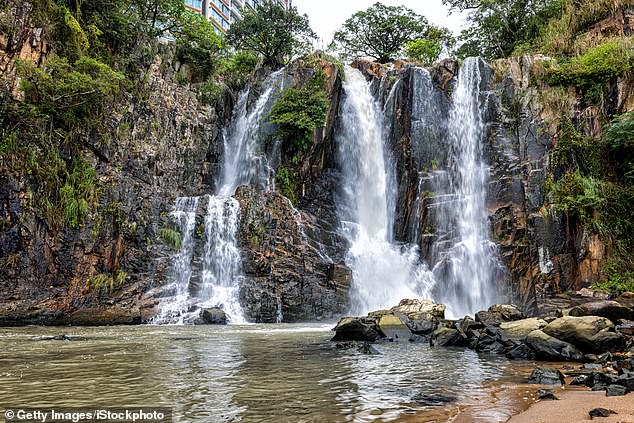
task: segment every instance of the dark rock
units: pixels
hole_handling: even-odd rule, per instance
[[[536,353],[529,347],[525,344],[522,344],[512,349],[506,354],[508,358],[516,360],[536,360]]]
[[[412,398],[412,402],[418,403],[427,406],[439,406],[443,405],[457,401],[457,398],[441,394],[437,394],[419,393]]]
[[[378,350],[368,343],[364,341],[364,343],[358,346],[357,349],[360,353],[368,355],[379,355],[381,354]]]
[[[585,386],[587,382],[588,378],[588,376],[586,375],[580,375],[576,377],[570,382],[570,385],[575,386]]]
[[[476,351],[486,353],[501,354],[505,354],[509,348],[501,342],[499,337],[486,334],[482,334],[478,339],[475,347]]]
[[[88,338],[80,336],[75,336],[71,335],[61,334],[62,335],[48,336],[43,336],[36,339],[40,340],[44,340],[51,341],[51,340],[58,341],[84,341],[88,339]]]
[[[362,341],[373,342],[383,337],[376,325],[376,320],[371,318],[344,317],[339,321],[334,329],[336,333],[332,340],[333,341]]]
[[[589,413],[590,419],[592,419],[595,417],[608,417],[613,414],[617,414],[615,411],[603,408],[594,408],[596,409],[592,409]]]
[[[593,316],[597,316],[604,317],[613,322],[620,320],[634,320],[634,310],[615,301],[599,301],[595,302],[591,302],[582,304],[571,309],[569,315],[574,317]]]
[[[622,396],[626,395],[629,391],[629,389],[621,385],[613,384],[606,387],[606,396]]]
[[[538,358],[546,360],[565,361],[581,361],[583,357],[583,353],[573,345],[555,338],[546,334],[541,329],[530,333],[525,340],[526,344],[534,350]]]
[[[431,336],[431,345],[434,346],[448,347],[453,346],[463,347],[468,345],[468,341],[457,329],[442,328],[435,331]]]
[[[547,367],[536,367],[533,371],[527,382],[531,384],[542,384],[546,385],[559,384],[563,385],[565,382],[564,375],[558,370],[553,368]]]
[[[478,338],[480,335],[480,330],[484,328],[484,326],[481,322],[477,322],[472,318],[470,316],[466,316],[466,317],[460,320],[456,324],[456,328],[464,335],[469,339]]]
[[[202,319],[206,324],[215,325],[227,325],[227,315],[222,309],[218,308],[210,308],[208,309],[203,309],[201,315]]]
[[[539,390],[536,392],[538,396],[539,401],[540,400],[559,400],[559,398],[554,395],[552,391],[544,390]]]
[[[598,383],[598,384],[593,385],[591,388],[592,391],[602,391],[606,390],[606,385]]]
[[[501,323],[525,319],[526,317],[523,312],[522,312],[513,305],[498,305],[500,304],[491,306],[487,311],[481,311],[476,313],[475,320],[486,326],[500,326]]]
[[[634,336],[634,321],[625,321],[616,326],[616,331],[621,334],[624,335],[632,337]]]
[[[630,391],[634,391],[634,371],[622,370],[620,375],[619,375],[617,380],[614,382],[616,383],[623,386],[628,388]]]

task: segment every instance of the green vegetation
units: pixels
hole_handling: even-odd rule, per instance
[[[595,285],[592,287],[596,290],[617,295],[619,295],[625,292],[634,292],[634,272],[628,272],[630,271],[622,273],[614,273],[609,276],[606,280]]]
[[[409,48],[413,53],[421,54],[421,58],[427,59],[429,54],[437,51],[436,59],[444,47],[449,47],[454,41],[448,30],[437,28],[429,24],[426,18],[403,6],[396,7],[384,5],[378,2],[364,11],[359,11],[347,20],[334,36],[334,45],[342,48],[348,57],[370,57],[381,63],[386,63],[396,58],[407,44],[421,40],[426,40],[432,44],[440,43],[440,50],[434,49],[433,44],[430,48],[422,49],[423,43],[419,42]]]
[[[70,228],[79,228],[88,214],[90,209],[96,205],[98,199],[97,182],[96,174],[93,168],[87,163],[80,159],[78,159],[74,166],[72,171],[67,177],[65,185],[60,190],[60,195],[61,205],[63,209],[66,223]]]
[[[507,57],[517,50],[523,51],[530,47],[540,35],[550,20],[559,16],[562,0],[443,0],[444,3],[460,11],[468,11],[471,26],[463,31],[459,38],[463,43],[457,52],[459,57],[480,56],[492,59],[497,58]]]
[[[634,68],[634,53],[632,39],[612,39],[590,49],[585,53],[550,71],[550,82],[555,85],[573,85],[582,90],[586,91],[599,84],[603,84],[623,75]]]
[[[227,43],[234,48],[259,54],[263,59],[264,65],[276,69],[288,63],[294,55],[304,52],[310,45],[310,41],[317,37],[310,27],[307,15],[299,15],[295,7],[291,7],[287,10],[281,8],[277,2],[270,0],[265,0],[257,11],[246,10],[242,20],[234,23],[227,34]]]
[[[110,294],[121,287],[126,281],[128,276],[126,272],[119,269],[113,273],[105,274],[98,274],[93,277],[90,282],[92,288],[96,290],[101,293]]]
[[[429,66],[433,64],[439,57],[443,48],[443,40],[439,37],[431,37],[427,38],[422,38],[406,43],[405,48],[405,52],[409,60],[421,63],[424,65]],[[443,31],[438,30],[439,34]]]
[[[279,134],[286,149],[296,153],[308,150],[312,144],[313,132],[316,128],[321,127],[325,124],[329,104],[326,92],[324,88],[325,76],[324,72],[319,72],[301,88],[287,88],[275,103],[270,114],[271,122],[279,125]]]
[[[163,242],[169,246],[172,250],[177,251],[181,249],[182,243],[182,239],[181,234],[177,231],[171,228],[161,228],[159,231],[159,236]]]
[[[297,204],[297,179],[298,177],[297,172],[288,167],[280,166],[277,170],[275,181],[277,191],[286,197],[295,205]]]

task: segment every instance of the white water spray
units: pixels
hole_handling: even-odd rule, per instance
[[[396,305],[401,299],[425,296],[432,284],[430,274],[424,266],[420,265],[416,246],[397,246],[392,241],[392,230],[394,215],[394,194],[396,190],[388,172],[391,167],[385,146],[385,130],[382,109],[372,96],[367,82],[360,71],[347,67],[344,85],[345,98],[341,108],[341,132],[338,136],[339,161],[342,172],[342,196],[338,205],[338,212],[342,225],[342,230],[351,245],[347,258],[347,263],[353,271],[353,283],[351,297],[352,313],[359,314]]]

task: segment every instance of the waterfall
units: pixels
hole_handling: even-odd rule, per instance
[[[448,125],[449,145],[449,170],[436,175],[436,182],[449,187],[449,191],[440,193],[435,199],[437,225],[446,233],[451,235],[452,246],[440,254],[441,261],[434,266],[434,273],[438,283],[435,289],[436,300],[447,305],[448,314],[457,317],[477,312],[495,303],[498,297],[495,281],[495,271],[498,266],[495,244],[490,241],[487,211],[487,190],[490,170],[484,160],[482,146],[485,134],[485,126],[481,101],[481,59],[471,58],[464,60],[452,98],[453,102]],[[436,239],[436,249],[444,248],[442,240]],[[447,185],[441,182],[448,179]]]
[[[342,173],[342,192],[338,201],[338,211],[342,232],[351,245],[346,260],[353,273],[351,298],[352,312],[358,314],[395,305],[402,299],[426,296],[431,285],[431,275],[420,263],[417,247],[409,245],[394,245],[392,231],[394,216],[394,195],[397,190],[388,170],[392,168],[385,144],[386,130],[382,109],[372,96],[369,85],[359,70],[347,67],[344,85],[344,98],[341,108],[341,130],[337,135],[339,165]]]
[[[167,295],[159,303],[159,313],[154,322],[160,324],[180,324],[196,322],[201,309],[211,307],[221,307],[225,312],[231,324],[246,322],[239,300],[239,286],[243,277],[241,256],[238,241],[240,205],[233,196],[238,186],[246,184],[260,184],[268,189],[271,171],[262,143],[265,118],[275,99],[275,95],[283,89],[284,68],[270,75],[262,84],[262,93],[253,107],[249,111],[249,98],[251,90],[247,88],[240,95],[233,114],[230,126],[223,132],[224,148],[224,160],[216,195],[206,195],[207,201],[203,212],[204,244],[202,257],[195,256],[196,249],[194,233],[197,227],[196,222],[201,197],[190,197],[178,198],[171,214],[181,235],[181,247],[174,259],[170,283],[164,291]],[[195,268],[202,258],[202,269]],[[197,269],[199,272],[195,282],[193,275]]]

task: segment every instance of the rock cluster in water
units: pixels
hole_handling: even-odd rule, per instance
[[[479,352],[505,355],[511,359],[589,362],[583,372],[573,375],[581,377],[576,383],[608,390],[608,394],[626,393],[634,389],[634,310],[630,307],[615,301],[593,301],[565,310],[559,310],[546,316],[528,317],[513,305],[496,305],[475,314],[475,319],[467,316],[459,320],[449,320],[444,317],[445,306],[424,300],[403,300],[399,305],[390,309],[373,312],[363,317],[346,317],[340,320],[334,329],[335,335],[331,340],[339,342],[351,341],[374,342],[422,342],[439,347],[468,347]],[[542,371],[543,374],[534,374],[535,380],[546,378],[548,371]],[[617,385],[623,388],[611,387]]]

